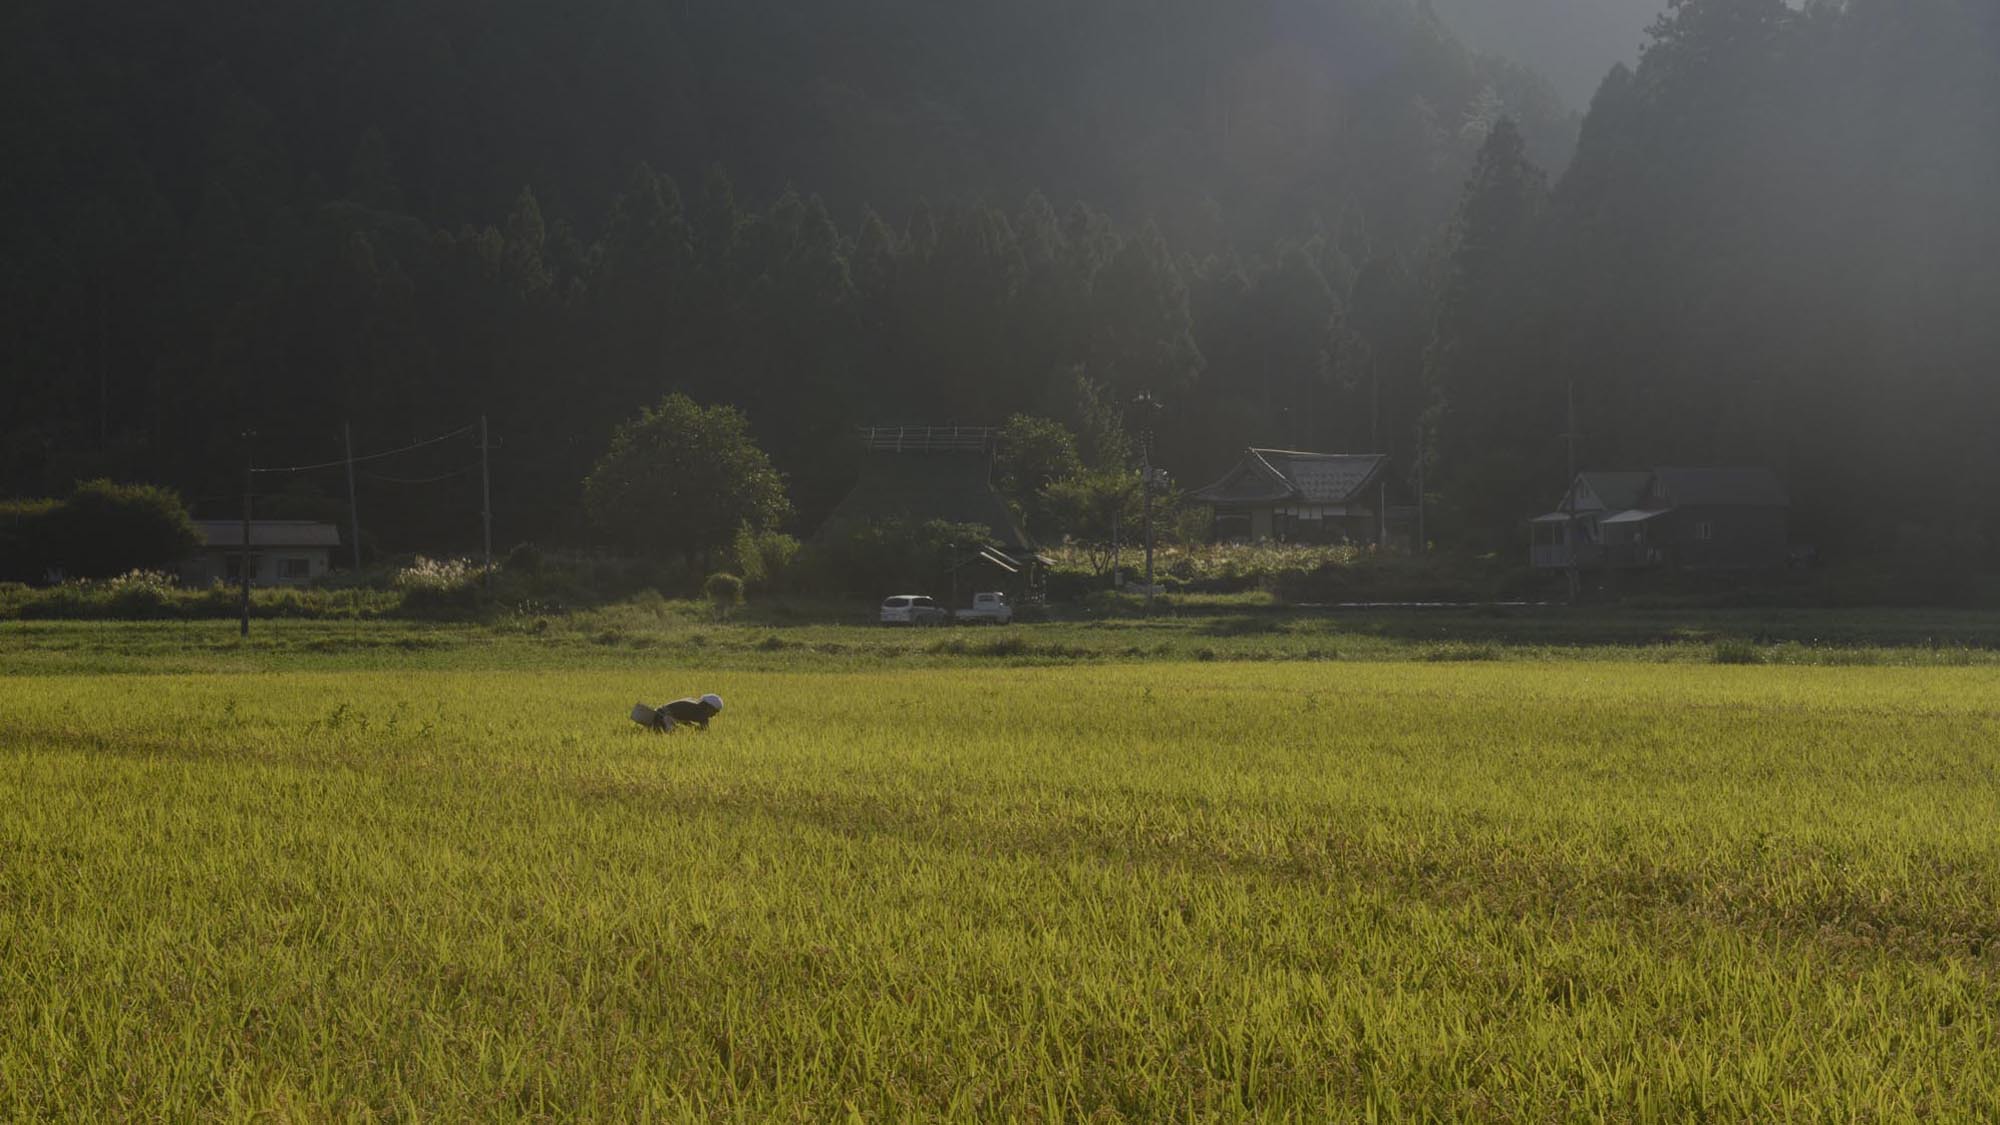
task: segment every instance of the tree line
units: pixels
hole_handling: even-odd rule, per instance
[[[339,425],[350,420],[364,452],[488,417],[504,443],[493,459],[501,534],[540,539],[580,532],[579,481],[617,422],[674,389],[742,406],[790,479],[801,527],[842,491],[847,426],[900,421],[996,423],[1016,412],[1057,416],[1078,427],[1146,387],[1176,404],[1162,435],[1193,477],[1242,440],[1334,441],[1353,428],[1332,371],[1348,292],[1413,295],[1411,255],[1449,209],[1459,176],[1493,119],[1518,116],[1545,159],[1563,159],[1575,122],[1531,73],[1464,50],[1436,20],[1395,0],[1262,0],[1228,9],[1176,4],[1139,13],[1113,0],[992,6],[816,0],[364,4],[329,10],[231,0],[194,9],[133,9],[104,0],[10,4],[0,32],[0,116],[14,156],[0,182],[0,490],[46,496],[98,474],[174,484],[202,511],[234,511],[245,431],[266,463],[297,449],[337,457]],[[389,549],[434,548],[472,501],[464,478],[425,489],[362,479],[364,526]],[[276,514],[310,514],[342,499],[338,473],[261,499]],[[421,479],[463,466],[443,459],[402,474]]]
[[[1992,439],[2000,420],[2000,215],[1990,204],[2000,190],[2000,8],[1969,0],[1856,0],[1791,7],[1779,0],[1676,0],[1635,69],[1614,69],[1595,96],[1572,163],[1551,181],[1513,130],[1497,129],[1484,147],[1438,260],[1426,365],[1429,441],[1447,534],[1468,545],[1505,541],[1518,514],[1559,496],[1570,398],[1584,464],[1608,469],[1680,464],[1768,465],[1782,473],[1792,494],[1794,536],[1837,556],[1888,561],[1926,573],[2000,566],[2000,443]]]
[[[1424,466],[1433,538],[1454,550],[1512,550],[1527,516],[1562,493],[1570,403],[1584,467],[1738,463],[1776,467],[1794,492],[1798,535],[1842,552],[1966,566],[1994,562],[1996,300],[2000,300],[2000,16],[1972,0],[1852,0],[1793,9],[1779,0],[1680,0],[1659,23],[1638,66],[1610,73],[1576,132],[1534,77],[1463,50],[1425,9],[1385,0],[1266,0],[1246,7],[1176,6],[1141,20],[1117,5],[645,4],[374,6],[339,12],[213,4],[174,35],[115,4],[32,2],[10,8],[2,104],[23,157],[0,182],[6,406],[0,488],[38,496],[102,474],[173,484],[202,506],[232,505],[243,430],[267,448],[332,452],[341,421],[381,446],[488,415],[499,435],[494,503],[503,537],[587,539],[581,483],[618,424],[671,391],[739,407],[787,480],[795,529],[809,530],[851,480],[853,424],[994,424],[1021,413],[1073,432],[1087,466],[1130,462],[1142,440],[1184,485],[1203,484],[1247,444],[1391,453],[1407,475]],[[464,483],[363,488],[371,525],[390,549],[440,546],[439,508],[471,507]],[[337,477],[266,499],[282,512],[339,500]],[[1129,405],[1144,393],[1169,407],[1142,422]]]

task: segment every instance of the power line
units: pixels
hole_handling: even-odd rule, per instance
[[[466,475],[481,468],[476,463],[435,476],[420,478],[399,478],[370,473],[359,474],[363,479],[384,483],[407,485],[418,485],[434,483]]]
[[[351,459],[355,463],[377,460],[399,455],[468,434],[476,428],[476,424],[469,424],[456,430],[399,448],[377,453],[358,456]],[[351,460],[345,458],[322,463],[285,467],[256,468],[251,471],[258,474],[292,473],[339,467],[349,464]]]

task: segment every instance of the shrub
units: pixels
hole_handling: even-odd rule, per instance
[[[742,578],[732,574],[720,572],[708,576],[703,585],[703,592],[713,606],[718,616],[724,616],[743,602],[744,583]]]
[[[791,576],[792,566],[801,549],[801,543],[791,536],[771,531],[758,532],[746,524],[739,531],[731,549],[746,589],[762,591],[781,588]]]
[[[1750,641],[1738,639],[1728,639],[1719,642],[1715,645],[1712,655],[1712,663],[1727,665],[1756,665],[1766,663],[1765,653]]]
[[[390,581],[391,588],[401,594],[399,609],[406,616],[429,618],[446,618],[466,616],[479,610],[482,572],[467,559],[433,560],[419,555],[412,565],[393,572]]]
[[[51,569],[71,578],[104,579],[139,570],[167,570],[185,558],[199,544],[199,536],[178,494],[155,486],[97,480],[79,484],[67,499],[14,502],[0,506],[0,576],[26,581],[40,581]]]
[[[0,502],[0,579],[25,583],[41,581],[48,570],[58,565],[51,556],[51,517],[59,502],[44,499]]]
[[[104,583],[103,588],[107,596],[105,606],[110,616],[120,619],[147,619],[175,616],[174,597],[177,588],[174,578],[163,573],[134,570]]]

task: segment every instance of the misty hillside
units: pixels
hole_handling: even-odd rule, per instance
[[[1451,267],[1441,280],[1430,383],[1442,419],[1437,452],[1475,540],[1506,536],[1508,518],[1563,475],[1564,390],[1573,380],[1586,463],[1630,468],[1666,464],[1763,464],[1789,480],[1804,540],[1848,552],[1915,559],[1932,572],[1992,565],[2000,548],[2000,505],[1990,484],[2000,473],[2000,213],[2000,8],[1975,0],[1862,0],[1795,11],[1779,0],[1688,0],[1636,70],[1615,73],[1592,105],[1574,161],[1552,189],[1513,145],[1490,143],[1455,227]]]
[[[1444,23],[1469,46],[1516,60],[1543,73],[1570,104],[1584,107],[1614,64],[1635,64],[1649,29],[1668,7],[1667,0],[1428,0]]]
[[[671,383],[693,386],[745,364],[777,364],[760,329],[708,318],[702,340],[657,338],[654,311],[701,293],[754,320],[729,289],[796,265],[739,259],[735,226],[780,205],[787,237],[824,238],[839,272],[812,282],[838,324],[852,323],[851,285],[906,286],[845,257],[878,255],[900,275],[967,240],[972,261],[938,268],[998,271],[964,291],[1008,294],[1058,247],[1035,229],[1062,213],[1085,287],[1125,240],[1157,228],[1149,261],[1170,301],[1183,289],[1179,256],[1273,260],[1302,246],[1334,276],[1298,274],[1324,322],[1358,255],[1416,251],[1448,215],[1481,137],[1503,114],[1520,120],[1541,160],[1565,160],[1576,122],[1532,73],[1471,53],[1399,0],[1282,0],[1162,9],[1102,0],[976,5],[910,0],[614,0],[313,4],[248,2],[140,7],[106,0],[23,0],[0,17],[0,115],[11,154],[0,175],[6,448],[0,486],[43,492],[96,472],[161,474],[203,496],[236,458],[213,454],[253,419],[271,440],[322,439],[335,419],[402,432],[462,419],[475,389],[519,379],[523,394],[487,408],[539,419],[534,371],[501,371],[534,355],[582,380],[562,405],[578,450],[598,445],[614,420]],[[955,358],[986,330],[946,347],[908,338],[869,341],[883,387],[906,384],[895,363],[1005,365],[1008,391],[969,397],[933,385],[897,410],[947,412],[1027,407],[1084,355],[1043,326],[1044,355]],[[502,265],[529,275],[501,283],[533,309],[502,309],[473,287]],[[853,359],[824,337],[799,346],[840,369],[825,384],[854,391]],[[797,444],[796,399],[757,419],[772,441]],[[569,456],[547,465],[549,500],[573,490],[577,463]],[[535,344],[495,347],[495,335],[544,330]],[[797,370],[734,380],[739,389],[805,376]],[[887,393],[861,388],[850,410],[873,411]],[[918,313],[870,312],[877,326]]]
[[[802,529],[839,498],[851,425],[866,422],[996,423],[1019,411],[1059,419],[1115,461],[1119,415],[1139,392],[1162,397],[1159,455],[1184,483],[1200,483],[1245,444],[1386,452],[1412,480],[1422,463],[1440,544],[1510,551],[1563,486],[1567,391],[1574,385],[1584,465],[1636,469],[1671,463],[1769,465],[1789,482],[1802,537],[1833,550],[1972,566],[1996,561],[2000,343],[2000,11],[1975,0],[1856,0],[1795,10],[1779,0],[1683,0],[1637,66],[1610,72],[1571,146],[1573,121],[1529,72],[1467,51],[1419,7],[1390,0],[1263,0],[1244,6],[805,0],[349,5],[217,3],[192,12],[32,0],[0,14],[0,137],[0,490],[46,496],[96,474],[168,482],[201,504],[230,502],[248,427],[265,447],[323,454],[350,420],[364,448],[453,428],[484,412],[507,444],[496,470],[503,539],[572,535],[578,482],[617,421],[671,389],[741,406],[791,483]],[[432,494],[384,493],[377,525],[391,546],[431,547]],[[328,487],[302,478],[291,501],[309,511]]]
[[[1434,223],[1463,170],[1463,129],[1504,111],[1523,123],[1542,160],[1563,160],[1574,130],[1544,85],[1523,70],[1471,54],[1399,0],[1263,0],[1228,6],[1137,7],[1109,0],[982,5],[905,0],[771,0],[466,4],[461,0],[321,6],[233,1],[196,7],[23,0],[7,16],[12,135],[38,155],[36,176],[14,178],[15,202],[47,219],[52,200],[103,172],[134,181],[183,220],[219,174],[274,203],[351,195],[364,139],[379,133],[401,206],[430,222],[492,221],[528,185],[557,213],[583,218],[602,208],[637,161],[687,181],[716,163],[761,197],[792,187],[822,196],[845,219],[865,205],[899,217],[919,200],[979,197],[1012,203],[1034,190],[1190,230],[1215,221],[1258,236],[1351,212],[1387,239],[1408,241]]]

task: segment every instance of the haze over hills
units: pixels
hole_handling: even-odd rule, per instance
[[[582,476],[615,422],[672,389],[741,407],[794,485],[802,521],[842,490],[836,455],[858,422],[996,423],[1019,411],[1099,433],[1142,391],[1168,400],[1157,452],[1192,482],[1246,444],[1387,453],[1406,469],[1425,463],[1439,542],[1487,551],[1519,540],[1523,517],[1561,492],[1566,389],[1575,384],[1586,465],[1762,464],[1784,473],[1816,543],[1962,562],[2000,559],[1999,447],[2000,266],[2000,11],[1988,0],[1684,0],[1635,67],[1612,66],[1641,44],[1648,1],[1595,8],[1621,14],[1599,60],[1581,7],[1522,0],[1506,26],[1607,79],[1580,125],[1535,73],[1461,46],[1445,19],[1498,10],[1392,0],[1254,0],[1242,5],[1135,6],[1127,0],[1031,0],[1015,6],[917,0],[492,0],[318,6],[227,0],[176,13],[109,0],[20,0],[0,18],[0,490],[41,497],[97,475],[159,480],[199,496],[231,494],[247,427],[275,446],[322,450],[348,419],[367,440],[441,432],[485,411],[506,436],[510,535],[562,534]]]
[[[1470,46],[1510,58],[1539,70],[1574,107],[1586,105],[1613,64],[1634,64],[1646,39],[1646,31],[1667,7],[1665,0],[1428,0],[1449,28]]]
[[[237,459],[213,456],[254,415],[270,441],[327,433],[328,419],[352,418],[361,432],[461,423],[467,399],[504,385],[496,421],[575,441],[578,449],[542,467],[552,507],[575,489],[579,460],[619,416],[668,387],[732,386],[789,468],[806,426],[851,421],[890,399],[904,415],[997,421],[1082,364],[1097,381],[1112,379],[1108,320],[1157,312],[1161,386],[1188,381],[1202,364],[1186,330],[1190,273],[1214,259],[1214,349],[1262,304],[1307,326],[1296,371],[1261,381],[1260,398],[1278,412],[1279,383],[1320,379],[1334,305],[1365,257],[1417,253],[1449,216],[1484,133],[1504,115],[1519,122],[1535,159],[1559,166],[1574,144],[1576,117],[1526,68],[1469,51],[1404,0],[1270,0],[1157,8],[1109,0],[1033,0],[1005,5],[915,0],[508,0],[308,5],[229,0],[173,11],[110,0],[20,0],[0,18],[0,130],[17,156],[0,164],[0,488],[44,494],[88,475],[151,473],[203,494]],[[1080,318],[1072,325],[1010,323],[1016,300]],[[577,392],[543,410],[548,367],[569,369]],[[1099,271],[1139,243],[1120,274],[1132,291],[1115,303]],[[800,383],[840,389],[841,411],[806,404]],[[1290,252],[1286,282],[1242,295]],[[796,337],[796,352],[773,348],[767,315]],[[1079,307],[1091,293],[1126,310]]]

